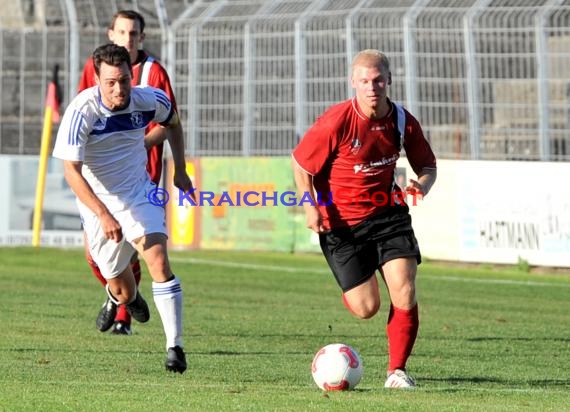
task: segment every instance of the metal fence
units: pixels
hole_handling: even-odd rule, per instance
[[[0,19],[0,108],[2,119],[0,131],[0,153],[38,153],[44,94],[53,64],[61,65],[67,103],[74,94],[84,59],[95,47],[106,40],[106,28],[114,12],[120,8],[137,8],[148,19],[146,47],[162,58],[172,78],[187,137],[188,155],[264,156],[287,155],[312,122],[328,106],[353,95],[347,77],[352,56],[364,47],[384,50],[391,59],[393,78],[390,94],[393,99],[402,102],[419,119],[439,158],[540,160],[561,161],[570,159],[569,115],[570,73],[570,0],[223,0],[207,1],[159,0],[149,1],[68,0],[20,1],[21,25],[14,16]],[[31,12],[23,7],[32,3],[37,7]]]

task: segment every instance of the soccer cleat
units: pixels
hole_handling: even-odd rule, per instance
[[[166,370],[173,372],[177,372],[182,374],[187,368],[186,358],[183,349],[179,346],[177,346],[168,348],[167,354],[167,358],[165,364]]]
[[[117,309],[117,305],[108,298],[101,308],[101,309],[96,320],[96,325],[97,329],[103,332],[107,331],[113,324],[116,315]]]
[[[128,335],[128,336],[132,335],[131,325],[123,321],[118,321],[114,323],[113,328],[111,331],[112,334],[119,335]]]
[[[150,318],[150,314],[148,306],[146,302],[143,298],[139,291],[137,289],[137,294],[135,299],[131,303],[126,304],[126,308],[129,313],[133,318],[139,322],[143,323],[147,322]]]
[[[395,371],[388,375],[387,379],[384,386],[385,388],[406,389],[415,389],[416,385],[413,379],[409,376],[405,370],[400,369],[396,369]]]

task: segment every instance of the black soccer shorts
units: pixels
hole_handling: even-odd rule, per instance
[[[365,282],[386,262],[395,258],[410,257],[415,257],[419,265],[422,261],[418,243],[413,231],[408,207],[399,207],[395,206],[383,213],[374,216],[352,227],[334,229],[319,236],[321,249],[341,289],[345,292]]]

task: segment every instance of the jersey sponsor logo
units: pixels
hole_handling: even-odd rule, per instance
[[[363,173],[367,175],[375,175],[381,173],[380,167],[390,164],[395,163],[399,157],[399,154],[395,154],[391,156],[381,159],[377,161],[372,161],[367,164],[357,164],[353,166],[354,172],[355,174],[359,173]]]

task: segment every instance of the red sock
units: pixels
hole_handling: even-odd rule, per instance
[[[418,304],[410,310],[399,309],[391,305],[386,329],[388,338],[389,350],[389,362],[388,371],[392,371],[396,369],[405,369],[407,360],[411,354],[417,335],[419,327],[419,323]]]
[[[86,259],[91,269],[93,274],[100,282],[103,286],[106,286],[107,282],[106,280],[101,273],[99,268],[98,266],[93,259],[91,255],[87,252],[86,253]]]
[[[115,318],[115,322],[120,321],[130,325],[131,323],[131,317],[126,309],[125,305],[120,305],[118,308],[117,313]],[[133,262],[131,264],[131,268],[133,272],[136,284],[138,286],[140,282],[141,278],[141,273],[140,262],[138,258]]]

